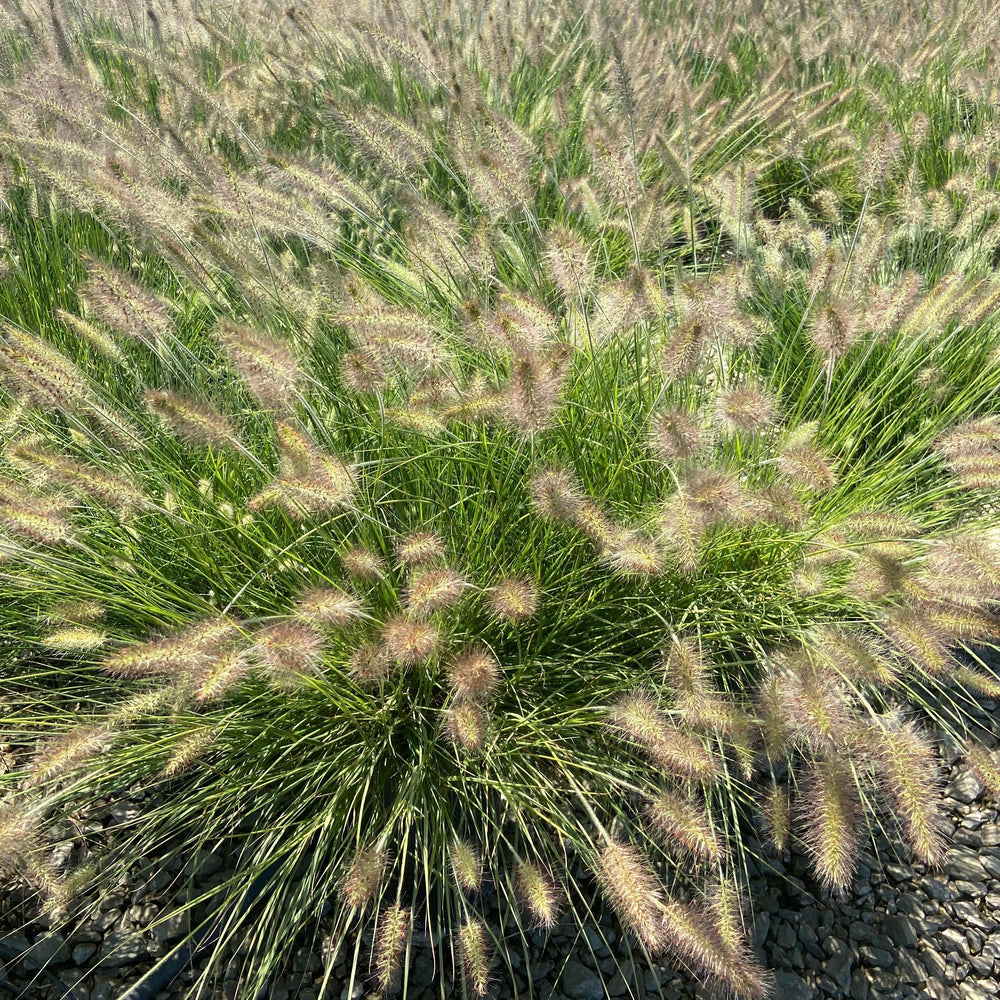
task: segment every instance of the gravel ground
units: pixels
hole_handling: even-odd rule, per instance
[[[886,840],[877,840],[865,854],[851,891],[834,897],[812,880],[805,857],[793,854],[750,866],[754,951],[776,974],[777,1000],[909,1000],[985,1000],[1000,995],[1000,803],[961,762],[957,751],[941,736],[938,747],[948,776],[942,799],[952,845],[942,869],[932,871],[900,859]],[[17,927],[15,904],[0,916],[0,983],[0,996],[37,1000],[115,1000],[185,934],[185,921],[177,918],[149,931],[146,927],[159,912],[158,895],[171,882],[171,873],[163,872],[138,894],[121,891],[104,900],[87,925],[67,938],[36,923]],[[629,961],[627,943],[618,937],[612,919],[604,915],[582,934],[565,922],[546,938],[535,934],[529,954],[516,957],[514,981],[498,966],[496,1000],[531,994],[541,1000],[599,1000],[604,996],[698,1000],[712,995],[668,966],[652,968]],[[348,953],[336,955],[321,947],[295,949],[288,971],[261,996],[277,1000],[362,1000],[362,985],[347,988]],[[440,995],[429,943],[417,941],[411,972],[412,996],[430,1000]],[[237,950],[216,986],[213,996],[227,1000],[254,1000],[235,977],[240,964]],[[225,878],[225,859],[207,853],[187,863],[196,866],[202,887]],[[997,703],[983,700],[978,708],[987,744],[998,747]],[[155,1000],[189,998],[194,971],[188,967]],[[324,992],[322,986],[326,964],[332,961],[333,973]],[[69,993],[53,985],[46,972],[65,984]]]

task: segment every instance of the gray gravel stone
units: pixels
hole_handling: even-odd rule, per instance
[[[814,1000],[815,995],[813,989],[804,978],[794,972],[782,971],[775,975],[775,994],[776,1000]]]
[[[97,946],[93,943],[87,942],[78,944],[73,948],[71,958],[75,965],[80,966],[84,965],[97,951]]]
[[[605,994],[603,985],[599,977],[591,970],[578,961],[571,960],[566,966],[559,983],[563,993],[574,1000],[602,1000]]]
[[[70,957],[70,950],[63,935],[57,932],[48,932],[37,939],[24,956],[23,961],[25,969],[33,971],[54,964],[67,961]]]
[[[107,968],[115,968],[133,964],[145,956],[146,952],[146,943],[142,936],[128,928],[116,927],[105,936],[99,966]]]
[[[954,879],[975,882],[983,882],[988,875],[977,851],[968,847],[959,846],[951,849],[946,856],[945,871]]]
[[[984,785],[973,771],[967,769],[947,785],[945,792],[946,797],[965,804],[969,804],[976,800],[984,792]]]

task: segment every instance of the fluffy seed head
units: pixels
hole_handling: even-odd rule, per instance
[[[849,884],[860,854],[859,825],[862,811],[856,781],[849,768],[839,756],[825,753],[812,762],[809,768],[809,783],[803,798],[803,839],[820,880],[830,888],[841,889]]]
[[[194,697],[196,702],[204,703],[221,699],[229,690],[242,681],[248,672],[249,663],[247,654],[244,650],[232,648],[222,651],[202,670],[194,677]]]
[[[515,869],[515,881],[518,895],[522,904],[530,916],[535,927],[547,931],[551,930],[557,923],[560,910],[564,902],[564,895],[552,876],[539,865],[528,862],[518,862]]]
[[[359,394],[374,393],[385,389],[387,382],[386,373],[376,357],[362,350],[353,350],[344,354],[341,360],[341,380],[349,391]]]
[[[324,626],[346,626],[364,615],[361,601],[338,588],[324,588],[311,590],[303,594],[295,608],[296,616],[314,624]]]
[[[296,385],[300,377],[299,361],[288,345],[248,326],[223,319],[217,325],[216,333],[233,365],[243,377],[248,387],[265,408],[285,413],[293,408],[297,399]]]
[[[686,459],[697,453],[702,444],[702,433],[696,420],[681,410],[667,410],[656,414],[653,418],[650,430],[650,447],[657,456],[667,462]]]
[[[966,757],[969,764],[979,776],[987,788],[994,794],[1000,794],[1000,755],[990,752],[984,745],[974,745],[967,750]]]
[[[388,859],[385,849],[370,847],[359,850],[354,857],[341,886],[341,893],[347,906],[358,909],[365,909],[374,898],[381,885]]]
[[[518,622],[531,618],[537,609],[538,599],[537,590],[531,582],[522,578],[510,577],[502,580],[491,589],[489,600],[491,609],[497,617],[510,622]]]
[[[356,681],[363,686],[373,686],[379,684],[387,678],[391,670],[393,662],[393,657],[384,645],[380,644],[369,643],[362,646],[351,656],[349,663],[349,672]]]
[[[31,334],[9,324],[2,327],[4,336],[0,341],[0,370],[4,373],[6,384],[28,402],[49,409],[73,411],[90,401],[93,395],[84,376],[72,362],[58,351]]]
[[[537,510],[544,516],[559,520],[573,519],[579,511],[584,499],[575,478],[569,471],[550,467],[543,470],[532,477],[530,485],[531,498]]]
[[[81,601],[64,601],[50,606],[45,615],[45,621],[53,624],[82,625],[99,620],[105,613],[104,607],[95,601],[79,600]]]
[[[411,918],[411,910],[396,903],[383,911],[379,918],[374,973],[380,987],[383,991],[389,990],[397,978],[410,930]]]
[[[112,736],[112,729],[104,724],[77,728],[52,739],[43,746],[32,765],[27,779],[30,786],[37,786],[43,784],[54,778],[62,776],[78,768],[87,759],[100,752]]]
[[[874,760],[877,776],[902,822],[904,837],[918,859],[930,865],[936,865],[943,860],[945,845],[940,826],[940,798],[936,757],[930,741],[910,722],[905,724],[891,714],[873,719],[871,731],[874,744]]]
[[[810,333],[814,346],[820,355],[835,362],[848,353],[858,338],[861,331],[857,324],[854,312],[847,303],[836,300],[821,304],[814,318]]]
[[[465,578],[448,567],[426,569],[413,574],[410,579],[405,596],[405,605],[407,612],[418,617],[427,615],[432,612],[455,604],[469,585]]]
[[[12,802],[0,807],[0,873],[7,875],[16,875],[22,870],[27,855],[36,845],[37,838],[36,834],[37,820],[29,813],[17,804]]]
[[[790,836],[791,814],[788,790],[786,786],[775,784],[764,802],[763,810],[769,836],[775,850],[781,853],[787,848]]]
[[[459,941],[468,990],[478,997],[484,997],[489,990],[490,980],[489,970],[491,957],[485,926],[479,919],[471,919],[464,924],[459,933]]]
[[[472,844],[457,838],[452,844],[449,853],[449,861],[452,873],[456,883],[464,894],[471,894],[479,892],[482,887],[484,872],[484,863],[481,854]]]
[[[470,703],[460,702],[453,705],[445,711],[444,730],[445,736],[462,749],[472,752],[480,750],[485,744],[487,725],[487,716],[480,706]]]
[[[679,900],[668,898],[665,902],[663,921],[663,935],[666,946],[683,960],[692,964],[706,976],[727,989],[742,1000],[762,1000],[772,994],[767,975],[756,964],[748,948],[734,949],[724,938],[718,926],[713,922],[711,914]]]
[[[82,627],[71,627],[60,629],[41,640],[48,648],[70,652],[87,652],[101,647],[107,640],[107,634],[103,631]]]
[[[451,660],[447,666],[448,683],[458,701],[482,702],[487,701],[499,683],[501,678],[500,666],[494,654],[484,646],[474,646]]]
[[[602,549],[601,560],[618,574],[626,577],[641,578],[655,576],[662,571],[662,555],[655,541],[638,531],[628,530],[621,533]]]
[[[126,273],[87,254],[85,258],[88,271],[88,280],[77,287],[78,295],[92,313],[113,329],[128,337],[153,346],[170,336],[173,324],[163,302],[143,288]]]
[[[167,391],[148,390],[144,395],[144,400],[148,408],[158,417],[185,443],[197,447],[204,446],[221,447],[232,446],[235,442],[235,435],[231,424],[225,416],[206,403],[186,398]]]
[[[384,567],[382,561],[376,554],[365,548],[358,546],[343,552],[340,556],[341,564],[346,572],[353,576],[363,579],[374,581],[384,578]]]
[[[718,861],[722,855],[722,845],[705,812],[692,801],[674,792],[662,791],[655,795],[647,807],[646,814],[652,826],[668,846],[677,846],[697,857],[712,861]]]
[[[716,403],[716,420],[719,426],[730,432],[738,432],[746,434],[758,434],[765,430],[774,420],[776,409],[775,401],[759,385],[749,384],[744,386],[728,390],[719,394]]]
[[[323,660],[324,642],[322,635],[310,626],[290,621],[284,621],[258,630],[253,636],[252,655],[263,670],[266,677],[279,688],[295,689],[300,686],[305,676],[318,673]]]
[[[199,759],[217,742],[217,736],[212,730],[208,728],[185,735],[179,740],[172,751],[161,772],[161,776],[167,778],[173,777],[190,767]]]
[[[238,628],[232,620],[223,617],[207,619],[177,634],[149,642],[126,647],[104,660],[104,669],[114,677],[135,678],[163,674],[185,677],[200,669],[222,646],[238,637]]]
[[[532,352],[516,352],[513,357],[510,381],[505,391],[506,414],[517,430],[524,434],[537,434],[550,427],[554,421],[568,364],[568,357],[563,358],[562,354],[567,345],[561,345],[548,353]]]
[[[718,764],[701,743],[672,725],[659,709],[651,696],[639,692],[623,699],[610,710],[610,725],[631,742],[641,746],[655,765],[667,773],[702,781],[711,781],[717,776]]]
[[[398,542],[396,551],[398,561],[405,566],[421,565],[445,558],[445,550],[443,541],[436,533],[425,531],[413,533],[403,538]]]
[[[611,904],[623,926],[634,934],[651,953],[661,952],[665,942],[662,928],[665,902],[662,887],[648,860],[631,845],[617,840],[611,840],[599,855],[595,868],[595,874],[605,897]]]
[[[435,655],[440,645],[440,634],[437,628],[428,622],[417,621],[398,615],[386,622],[383,631],[383,641],[385,648],[397,663],[407,666],[415,666],[426,661]]]
[[[585,298],[593,286],[594,278],[593,265],[589,257],[588,244],[567,226],[557,225],[546,235],[543,259],[548,273],[554,284],[567,301],[572,301],[578,298]]]
[[[829,489],[836,481],[836,475],[830,463],[812,441],[796,437],[785,442],[779,450],[777,457],[778,466],[782,474],[796,485],[819,492]]]

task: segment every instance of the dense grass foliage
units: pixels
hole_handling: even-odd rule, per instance
[[[1000,570],[1000,356],[998,250],[996,11],[934,5],[863,13],[850,3],[810,16],[779,4],[646,4],[630,13],[592,2],[387,5],[379,11],[258,3],[230,18],[228,7],[111,4],[39,15],[4,5],[0,181],[0,621],[4,642],[0,874],[71,923],[136,863],[224,844],[240,858],[237,877],[204,893],[226,918],[220,942],[247,934],[247,997],[288,958],[286,945],[327,911],[366,983],[404,991],[412,934],[442,932],[442,984],[485,996],[529,931],[588,918],[598,889],[638,945],[743,998],[768,992],[744,938],[744,833],[762,817],[776,850],[798,841],[825,886],[847,885],[875,810],[888,805],[902,849],[932,865],[945,850],[935,819],[936,758],[925,729],[937,706],[1000,689],[976,651],[995,637]],[[52,852],[52,823],[85,827],[88,808],[145,790],[150,804],[95,852]],[[997,763],[950,716],[940,719],[989,784],[1000,785]],[[239,908],[254,875],[270,877],[262,911]],[[484,900],[494,892],[505,924],[484,921]]]

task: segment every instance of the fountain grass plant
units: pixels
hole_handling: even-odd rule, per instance
[[[869,12],[844,3],[823,16],[780,5],[645,4],[628,14],[580,0],[343,8],[259,3],[235,14],[211,5],[4,8],[0,544],[4,759],[0,870],[70,925],[142,858],[161,864],[221,845],[237,859],[236,875],[188,893],[186,907],[207,901],[217,949],[244,939],[246,996],[269,981],[325,913],[358,978],[383,992],[406,987],[414,934],[439,942],[442,995],[456,979],[475,997],[513,975],[509,957],[566,915],[586,925],[599,890],[637,946],[741,998],[769,992],[744,936],[747,829],[759,817],[776,849],[798,841],[824,886],[847,886],[875,811],[888,804],[901,848],[933,866],[946,848],[935,820],[936,760],[927,729],[935,705],[1000,690],[978,651],[995,636],[1000,566],[1000,359],[995,76],[997,9]],[[138,793],[146,802],[79,863],[88,814]],[[1000,774],[957,717],[948,727],[989,783]],[[73,831],[74,853],[53,853],[52,825]],[[262,871],[269,877],[258,909],[243,906]]]

